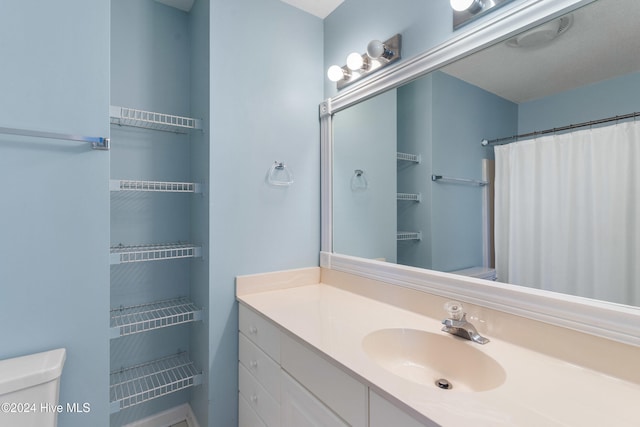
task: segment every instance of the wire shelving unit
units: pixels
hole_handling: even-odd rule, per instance
[[[421,202],[421,194],[419,193],[416,194],[412,193],[397,193],[397,200],[400,201],[406,201]]]
[[[112,124],[137,127],[177,133],[186,133],[191,130],[202,130],[202,121],[199,119],[162,113],[153,112],[130,108],[115,106],[110,106],[110,118]]]
[[[202,256],[202,247],[193,244],[185,243],[170,243],[168,244],[144,245],[127,246],[123,245],[112,246],[110,249],[110,261],[111,265],[139,262],[157,261],[162,260],[189,258],[198,258]]]
[[[111,338],[116,338],[161,328],[168,327],[190,322],[198,321],[202,319],[202,310],[186,298],[176,298],[151,303],[133,306],[116,308],[112,309],[110,313],[111,323]]]
[[[423,233],[419,232],[398,231],[397,234],[397,241],[421,240],[422,238],[422,234]]]
[[[414,163],[421,163],[421,157],[420,155],[412,154],[407,153],[397,152],[397,160],[413,162]]]
[[[184,182],[156,181],[126,180],[110,180],[110,191],[113,192],[123,191],[142,192],[160,192],[183,193],[202,193],[202,187],[200,183]]]
[[[203,379],[202,373],[196,369],[195,365],[190,361],[186,351],[175,355],[159,359],[146,363],[110,372],[110,408],[113,413],[177,391],[201,384]]]

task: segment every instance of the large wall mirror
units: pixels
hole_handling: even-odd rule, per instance
[[[541,2],[531,1],[506,21],[519,22],[527,29],[519,32],[506,25],[493,34],[500,40],[477,47],[464,38],[424,56],[416,71],[404,71],[402,79],[394,80],[393,71],[367,89],[365,83],[352,94],[338,95],[337,104],[342,105],[326,117],[322,140],[332,142],[330,152],[331,177],[322,182],[331,186],[331,220],[325,220],[324,238],[331,238],[330,252],[402,266],[410,266],[602,301],[610,309],[632,313],[640,304],[640,136],[640,116],[532,136],[506,139],[513,136],[640,112],[640,4],[635,0],[601,0],[592,2],[574,1],[572,6],[548,11],[547,20],[539,16],[546,9],[540,6],[535,18],[520,18]],[[476,34],[479,41],[492,31],[489,23]],[[468,56],[455,50],[460,44],[474,51]]]

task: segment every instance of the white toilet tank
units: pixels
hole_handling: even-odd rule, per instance
[[[0,426],[23,427],[55,427],[57,423],[59,388],[60,378],[67,351],[63,348],[9,359],[0,360]]]

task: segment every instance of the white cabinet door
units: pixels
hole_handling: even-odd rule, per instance
[[[249,405],[259,416],[266,426],[271,427],[278,427],[280,424],[280,412],[278,403],[243,365],[239,362],[239,393],[246,401]]]
[[[238,427],[266,427],[265,425],[256,413],[251,407],[242,394],[239,394],[239,406]]]
[[[285,334],[281,338],[281,367],[341,418],[353,427],[368,427],[368,402],[367,387],[322,357],[320,353]]]
[[[294,379],[284,371],[282,371],[281,394],[281,427],[347,427],[348,425],[303,387]]]

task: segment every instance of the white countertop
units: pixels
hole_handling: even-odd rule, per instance
[[[432,385],[423,385],[399,377],[376,364],[364,351],[361,341],[370,333],[381,329],[394,328],[418,329],[458,339],[441,331],[441,320],[425,316],[326,284],[309,284],[301,286],[238,295],[238,300],[270,319],[285,330],[311,345],[349,371],[360,380],[377,391],[401,402],[413,411],[443,426],[523,426],[540,427],[553,426],[640,427],[640,386],[562,361],[488,336],[491,340],[486,346],[463,340],[463,345],[469,345],[498,361],[507,374],[503,384],[489,391],[475,392],[460,390],[442,390]],[[629,369],[640,369],[639,365]]]

